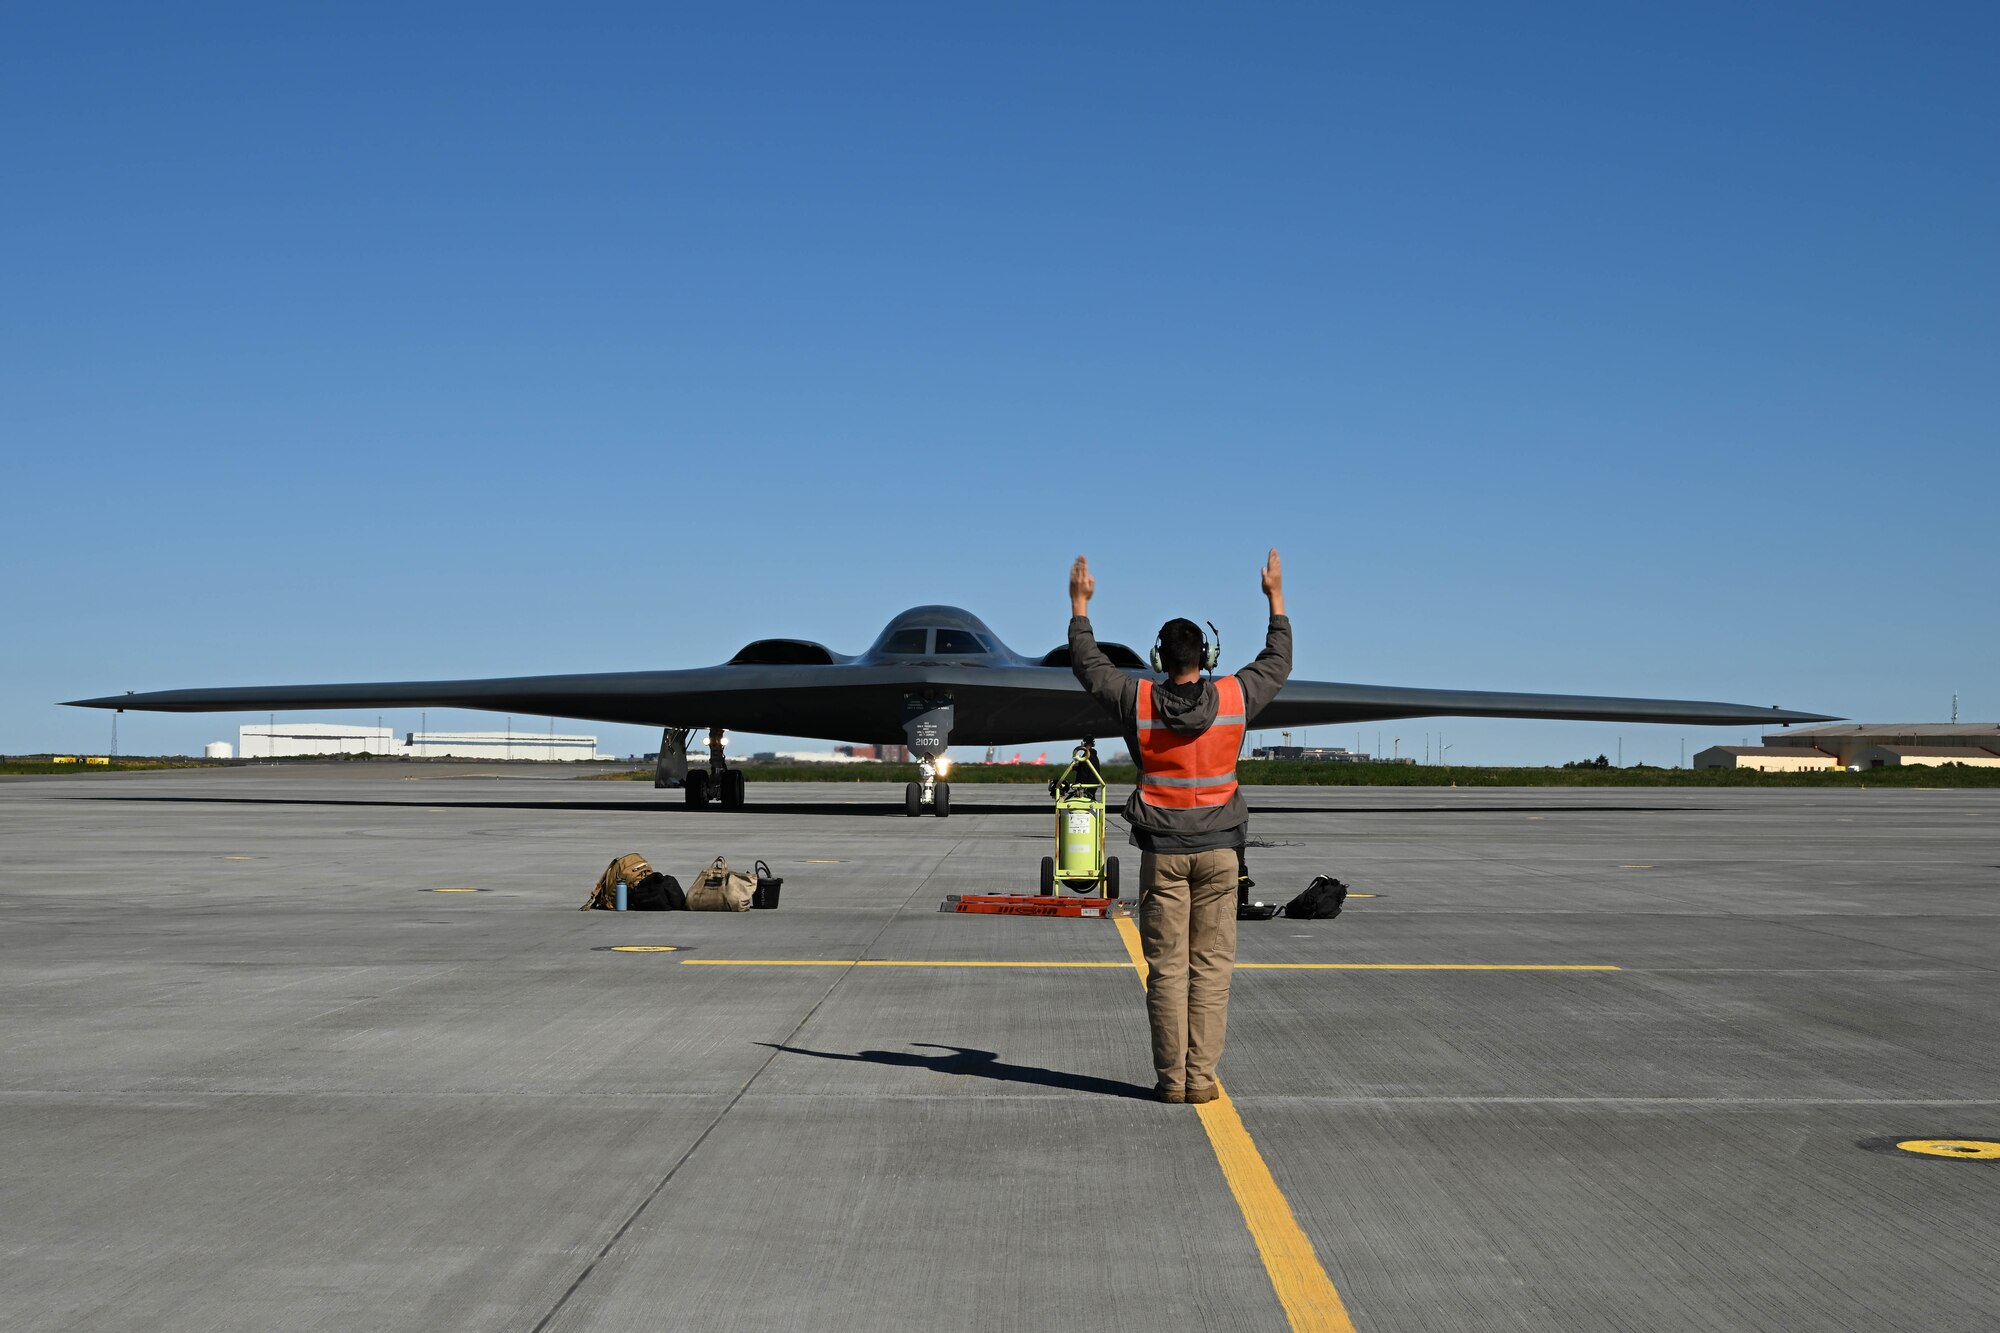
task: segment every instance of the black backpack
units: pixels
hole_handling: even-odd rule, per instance
[[[627,889],[627,911],[643,911],[688,910],[686,896],[681,885],[673,876],[655,871]]]
[[[1348,886],[1332,876],[1321,875],[1314,878],[1305,890],[1284,907],[1283,914],[1290,919],[1330,919],[1339,916],[1349,891]]]

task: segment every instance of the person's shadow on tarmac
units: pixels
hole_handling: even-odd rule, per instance
[[[776,1043],[759,1042],[776,1051],[838,1061],[865,1062],[898,1067],[927,1069],[938,1073],[976,1077],[1130,1099],[1153,1100],[1152,1089],[1135,1084],[1039,1067],[1001,1062],[995,1052],[930,1043],[911,1043],[949,1054],[929,1055],[868,1049],[855,1054],[813,1050]]]

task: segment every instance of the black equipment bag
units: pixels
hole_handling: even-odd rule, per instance
[[[675,877],[655,871],[627,888],[627,911],[643,911],[688,910],[687,899],[682,887]]]
[[[1321,875],[1314,878],[1305,890],[1284,907],[1283,914],[1290,919],[1329,919],[1339,916],[1349,891],[1348,886],[1332,876]]]
[[[767,863],[760,859],[754,862],[756,885],[751,902],[752,909],[776,910],[779,904],[783,878],[773,876]]]

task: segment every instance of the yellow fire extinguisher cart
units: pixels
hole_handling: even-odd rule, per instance
[[[1041,859],[1040,895],[1055,895],[1060,885],[1082,894],[1095,894],[1112,900],[1120,897],[1118,858],[1104,856],[1106,782],[1097,766],[1094,746],[1089,741],[1075,748],[1071,763],[1049,785],[1055,805],[1057,855]]]

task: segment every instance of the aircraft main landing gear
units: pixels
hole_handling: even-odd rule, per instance
[[[722,728],[710,728],[709,733],[710,762],[707,770],[691,769],[686,774],[684,790],[686,804],[690,808],[702,808],[713,798],[725,809],[741,808],[745,804],[746,782],[743,772],[727,767],[725,748],[725,734]]]

